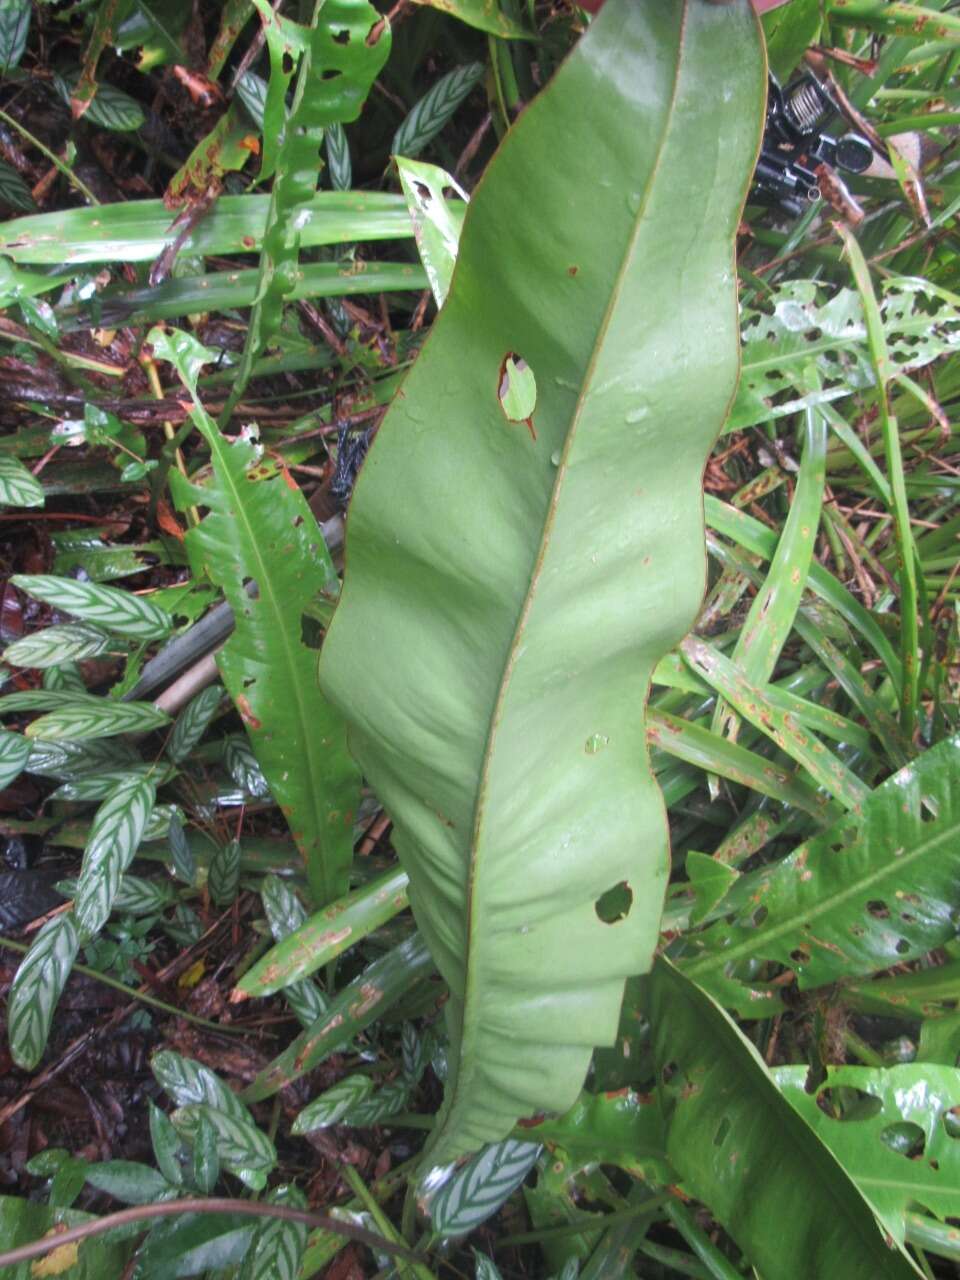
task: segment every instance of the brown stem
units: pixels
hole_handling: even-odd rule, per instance
[[[411,1251],[384,1239],[379,1235],[328,1215],[295,1209],[290,1207],[230,1198],[190,1198],[172,1202],[142,1205],[123,1210],[0,1254],[0,1270],[46,1254],[64,1245],[80,1241],[132,1223],[190,1212],[201,1213],[231,1213],[254,1217],[273,1218],[302,1223],[315,1230],[324,1230],[345,1236],[361,1244],[411,1260],[415,1258]]]

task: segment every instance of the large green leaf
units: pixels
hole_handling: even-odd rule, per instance
[[[643,705],[651,670],[692,623],[705,582],[700,471],[736,386],[738,348],[731,253],[734,230],[757,150],[765,74],[757,25],[747,0],[720,7],[693,0],[667,5],[610,0],[575,52],[508,137],[471,201],[450,296],[363,467],[351,508],[345,593],[324,648],[320,679],[351,722],[351,747],[391,815],[421,929],[450,988],[451,1073],[432,1155],[439,1164],[505,1136],[519,1115],[574,1104],[595,1045],[613,1040],[625,978],[651,963],[668,866],[664,807],[645,755]],[[527,422],[509,420],[501,401],[523,364],[536,381],[537,404]],[[619,924],[603,923],[595,903],[622,881],[631,885],[632,908]]]
[[[900,1244],[904,1241],[907,1211],[920,1204],[940,1218],[955,1216],[960,1195],[960,1143],[957,1138],[955,1107],[960,1101],[960,1072],[956,1068],[919,1062],[882,1069],[858,1067],[831,1068],[821,1088],[811,1093],[805,1089],[806,1067],[777,1068],[773,1075],[787,1099],[842,1164],[880,1216],[886,1229]],[[846,1091],[857,1101],[853,1115],[845,1116],[839,1105]]]
[[[780,863],[742,877],[730,896],[737,909],[731,920],[718,922],[701,935],[703,953],[684,965],[685,972],[746,1014],[755,986],[723,976],[738,961],[762,958],[793,968],[803,989],[883,970],[919,957],[956,936],[957,881],[960,876],[960,796],[956,783],[960,761],[960,738],[952,738],[925,753],[869,794],[860,817],[850,816],[806,842]],[[767,1016],[772,1000],[756,1004],[754,1015]]]
[[[286,473],[256,470],[260,452],[249,439],[226,440],[195,397],[198,369],[213,356],[185,333],[153,331],[150,336],[158,356],[175,364],[194,398],[193,418],[210,447],[213,473],[205,486],[171,478],[178,501],[208,507],[207,517],[187,535],[189,553],[223,589],[236,617],[236,630],[216,658],[225,684],[244,721],[260,765],[297,841],[318,907],[345,893],[352,854],[352,823],[359,797],[359,778],[346,750],[343,722],[316,687],[316,652],[303,641],[303,615],[318,594],[337,591],[337,577],[315,518],[298,488]]]
[[[816,1134],[781,1095],[757,1051],[725,1013],[704,992],[661,959],[645,985],[646,1011],[652,1023],[656,1066],[663,1082],[667,1154],[685,1191],[707,1205],[766,1280],[798,1280],[799,1275],[825,1280],[882,1280],[914,1274],[903,1256],[888,1249],[868,1202]]]

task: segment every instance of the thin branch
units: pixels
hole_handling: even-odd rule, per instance
[[[328,1215],[295,1209],[290,1207],[230,1198],[190,1198],[172,1202],[142,1205],[120,1211],[0,1254],[0,1270],[44,1255],[62,1246],[100,1235],[128,1224],[186,1213],[228,1213],[255,1217],[280,1219],[302,1223],[315,1230],[323,1230],[344,1236],[360,1244],[413,1261],[418,1260],[411,1251],[374,1233]]]

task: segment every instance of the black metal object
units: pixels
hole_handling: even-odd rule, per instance
[[[330,484],[330,492],[337,502],[341,510],[345,510],[350,498],[356,477],[365,458],[373,435],[372,428],[354,430],[347,426],[343,426],[338,430],[337,445],[337,454],[334,472]]]
[[[860,173],[869,167],[874,153],[870,141],[852,131],[836,139],[820,131],[820,126],[840,110],[828,90],[813,74],[807,73],[784,88],[770,74],[766,123],[761,153],[754,177],[755,197],[779,207],[792,216],[798,216],[821,195],[816,169],[821,164],[850,173]]]

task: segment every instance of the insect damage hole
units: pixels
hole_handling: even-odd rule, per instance
[[[598,917],[604,924],[613,925],[626,918],[632,908],[633,900],[633,893],[627,881],[621,881],[602,894],[595,904],[595,910]]]
[[[523,358],[516,353],[508,352],[501,363],[498,384],[498,398],[507,421],[526,424],[534,441],[537,437],[532,420],[537,402],[537,386],[534,372]]]

